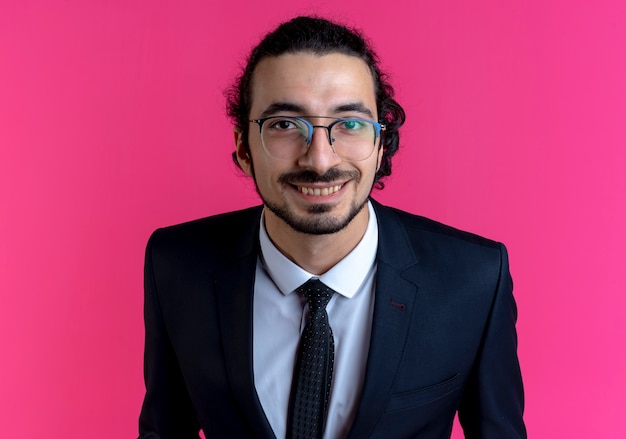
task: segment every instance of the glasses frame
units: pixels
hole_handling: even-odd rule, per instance
[[[263,127],[266,121],[273,119],[285,119],[297,121],[304,123],[308,128],[308,135],[305,140],[305,146],[308,148],[311,142],[314,128],[322,128],[326,129],[329,143],[333,152],[344,160],[352,162],[356,162],[365,160],[370,157],[375,148],[376,142],[381,138],[381,131],[386,131],[386,125],[375,121],[357,117],[342,117],[338,118],[329,116],[271,116],[263,118],[255,119],[250,119],[249,122],[258,124],[262,142],[263,148],[268,155],[275,158],[280,158],[271,154],[265,145],[263,138]],[[373,141],[372,150],[368,156],[362,159],[354,160],[348,159],[337,153],[333,144],[334,140],[331,136],[331,129],[340,122],[352,121],[365,122],[371,124],[375,129],[375,135]],[[334,121],[327,125],[313,125],[308,119],[333,119]]]

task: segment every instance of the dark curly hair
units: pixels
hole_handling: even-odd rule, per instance
[[[249,114],[251,107],[251,85],[256,66],[264,57],[274,57],[287,53],[308,52],[318,55],[333,53],[339,53],[360,58],[369,66],[374,82],[379,122],[386,124],[386,130],[381,133],[381,145],[383,152],[381,165],[375,177],[375,185],[381,189],[385,186],[381,180],[391,174],[392,158],[399,148],[399,129],[405,121],[405,112],[398,102],[393,99],[394,91],[385,74],[380,70],[378,57],[360,31],[317,17],[301,16],[279,25],[275,30],[267,34],[251,52],[244,68],[231,88],[226,91],[227,105],[227,114],[236,128],[241,130],[245,147],[249,148],[248,142],[249,126]],[[239,166],[235,152],[232,160]]]

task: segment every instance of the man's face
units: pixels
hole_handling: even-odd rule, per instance
[[[369,158],[356,162],[347,162],[334,153],[325,128],[314,128],[310,145],[300,156],[289,159],[273,158],[264,151],[258,126],[250,126],[249,137],[250,156],[248,156],[240,133],[235,133],[239,163],[247,174],[254,177],[257,190],[268,210],[266,220],[278,219],[299,232],[310,234],[323,234],[334,233],[347,227],[355,217],[361,213],[370,193],[383,152],[377,146]],[[358,117],[371,120],[377,120],[377,112],[373,79],[367,65],[360,58],[334,53],[320,56],[305,52],[264,58],[255,69],[252,83],[250,120],[272,116],[309,116]],[[309,118],[313,125],[327,125],[330,120]]]

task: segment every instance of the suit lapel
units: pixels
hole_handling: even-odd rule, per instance
[[[252,339],[253,297],[254,282],[258,251],[258,231],[260,216],[260,209],[255,220],[250,220],[251,228],[241,232],[237,257],[225,262],[221,269],[214,274],[214,278],[226,367],[234,396],[241,409],[241,413],[247,420],[251,431],[255,433],[254,437],[271,438],[275,437],[262,408],[255,389],[253,373]]]
[[[349,439],[369,437],[370,433],[382,415],[389,399],[396,374],[400,365],[415,307],[415,300],[418,287],[414,268],[417,261],[409,242],[409,238],[403,225],[391,211],[372,201],[376,211],[379,225],[379,237],[374,312],[370,345],[363,391],[355,420],[348,435]]]

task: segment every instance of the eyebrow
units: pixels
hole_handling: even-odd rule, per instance
[[[260,118],[269,117],[278,113],[285,112],[290,112],[304,114],[306,109],[302,106],[297,104],[286,102],[276,102],[271,104],[261,113]],[[348,112],[355,112],[360,113],[373,119],[375,117],[368,108],[360,102],[354,102],[340,105],[334,108],[333,114]]]
[[[374,117],[371,111],[360,102],[351,103],[342,105],[335,108],[334,113],[346,112],[356,112],[361,113],[373,119]]]
[[[281,112],[285,112],[304,113],[304,107],[296,104],[284,102],[277,102],[273,103],[269,106],[261,113],[260,118],[263,118],[271,116]]]

